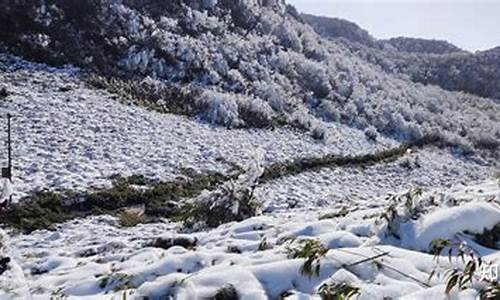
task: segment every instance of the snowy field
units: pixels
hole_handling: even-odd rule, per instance
[[[0,63],[5,71],[0,73],[0,82],[13,94],[0,105],[0,115],[13,114],[13,157],[15,169],[15,190],[21,194],[37,188],[62,189],[79,189],[108,184],[110,175],[117,174],[128,175],[139,174],[156,178],[168,179],[178,174],[182,168],[192,168],[198,170],[215,170],[221,172],[230,166],[220,159],[243,166],[248,160],[253,158],[257,149],[263,149],[267,163],[299,157],[318,156],[330,153],[345,154],[368,153],[394,146],[396,142],[380,137],[378,144],[367,140],[362,131],[339,125],[329,125],[329,143],[317,142],[307,134],[288,129],[264,130],[228,130],[223,127],[217,127],[181,116],[162,114],[137,107],[125,105],[117,101],[116,97],[105,92],[89,89],[77,77],[77,69],[50,69],[42,65],[28,64],[21,61],[13,63],[4,56]],[[0,161],[6,161],[6,151],[1,150]],[[5,131],[1,130],[0,139],[5,139]]]
[[[174,294],[179,299],[207,299],[229,284],[235,288],[240,299],[318,299],[317,290],[324,282],[345,282],[360,289],[359,299],[475,299],[481,286],[477,284],[462,291],[455,289],[446,297],[444,276],[428,278],[435,268],[441,273],[452,267],[447,258],[437,261],[427,252],[430,241],[440,238],[471,244],[490,263],[500,262],[500,251],[481,247],[472,240],[472,234],[491,229],[500,222],[500,185],[493,178],[499,166],[475,157],[467,160],[446,150],[429,147],[410,153],[395,161],[361,168],[350,167],[326,168],[275,179],[257,187],[256,195],[264,204],[264,214],[238,223],[228,223],[210,231],[187,233],[181,230],[180,224],[169,222],[139,225],[128,229],[120,227],[116,218],[109,216],[96,216],[60,224],[55,231],[40,230],[26,235],[1,229],[0,256],[11,257],[10,269],[0,276],[0,299],[164,299]],[[130,175],[139,174],[162,179],[172,178],[186,168],[224,172],[233,163],[244,166],[262,149],[266,164],[297,158],[335,154],[344,155],[372,153],[397,146],[397,142],[380,137],[377,142],[368,141],[362,131],[340,125],[329,125],[328,142],[317,142],[308,134],[285,128],[270,130],[229,130],[204,123],[194,118],[159,113],[126,104],[107,92],[91,89],[83,84],[76,68],[54,69],[0,57],[0,83],[12,94],[0,103],[0,115],[15,114],[13,131],[16,199],[35,189],[85,189],[109,184],[109,177],[114,174]],[[390,205],[389,194],[405,192],[412,187],[421,187],[425,191],[418,201],[425,204],[416,218],[402,219],[396,229],[399,240],[390,235],[381,217]],[[319,240],[327,252],[319,261],[321,267],[317,276],[302,275],[303,258],[289,258],[289,248],[299,247],[302,240]],[[319,217],[339,211],[344,213],[325,219]],[[172,240],[183,241],[183,246],[171,244]],[[405,211],[404,204],[397,204],[398,211]],[[5,152],[1,152],[0,160],[5,161]],[[380,255],[363,263],[358,261]]]
[[[430,188],[447,187],[458,184],[468,184],[493,177],[497,168],[459,159],[455,156],[445,151],[434,148],[430,148],[406,155],[398,160],[385,164],[379,164],[362,168],[324,168],[320,170],[306,172],[293,176],[281,178],[259,186],[256,192],[260,197],[267,200],[268,209],[286,209],[290,207],[328,207],[329,205],[343,203],[350,206],[354,199],[358,201],[371,202],[376,198],[385,196],[391,192],[399,192],[414,187]]]
[[[443,276],[428,280],[430,274],[435,268],[442,273],[451,266],[445,256],[437,262],[432,255],[424,253],[430,242],[437,238],[448,238],[467,242],[481,253],[485,261],[500,262],[500,252],[481,247],[460,231],[469,230],[470,234],[494,226],[500,219],[500,210],[498,204],[486,202],[493,197],[500,198],[500,188],[497,182],[489,181],[479,185],[466,187],[460,185],[446,190],[434,190],[423,194],[422,199],[437,198],[436,205],[427,208],[428,212],[418,220],[406,222],[400,226],[405,238],[399,241],[386,237],[378,216],[388,204],[384,197],[370,202],[352,200],[351,207],[358,207],[343,217],[319,220],[320,215],[338,210],[339,206],[324,210],[299,210],[268,214],[238,223],[228,223],[212,231],[187,234],[179,233],[177,224],[167,223],[140,225],[131,229],[120,229],[115,218],[105,216],[73,221],[62,225],[55,231],[38,231],[28,235],[17,235],[10,238],[4,250],[16,264],[0,280],[0,299],[32,299],[67,296],[71,299],[121,299],[125,293],[128,299],[168,299],[168,295],[177,295],[179,299],[205,299],[215,294],[218,289],[227,284],[234,285],[241,299],[278,299],[285,291],[292,294],[285,299],[310,299],[320,285],[331,280],[344,281],[361,289],[359,299],[442,299],[475,299],[477,291],[473,289],[455,290],[447,298],[444,293]],[[288,259],[286,248],[303,239],[318,239],[329,249],[321,260],[319,276],[304,276],[300,271],[304,259]],[[168,241],[173,238],[183,238],[194,243],[193,248],[177,246],[160,248],[147,246],[158,237]],[[383,254],[388,253],[376,260],[349,266],[363,259]],[[462,205],[451,208],[456,202]]]

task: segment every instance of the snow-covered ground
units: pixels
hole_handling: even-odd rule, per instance
[[[179,173],[181,168],[223,171],[229,166],[218,158],[242,165],[255,156],[256,149],[263,149],[267,163],[305,156],[319,156],[330,153],[346,154],[367,153],[397,145],[393,140],[380,138],[378,143],[369,142],[362,131],[335,124],[329,126],[330,141],[326,144],[314,140],[307,134],[287,129],[265,130],[228,130],[223,127],[215,127],[187,117],[159,113],[139,107],[125,105],[108,93],[88,88],[77,77],[77,70],[69,68],[63,69],[51,69],[41,65],[19,62],[4,66],[7,70],[0,73],[0,82],[12,95],[0,103],[0,115],[13,114],[13,156],[15,171],[15,189],[18,194],[38,188],[61,189],[78,189],[104,185],[109,182],[109,177],[114,174],[130,175],[136,174],[167,179]],[[6,161],[6,152],[2,148],[0,161]],[[5,131],[0,130],[0,139],[5,140]]]
[[[78,77],[78,70],[71,68],[55,69],[18,60],[12,61],[12,57],[3,57],[4,71],[0,73],[0,82],[12,94],[0,104],[0,115],[13,114],[13,132],[14,190],[17,198],[34,189],[84,189],[108,184],[110,176],[115,174],[128,175],[138,174],[156,178],[169,179],[176,176],[185,168],[223,172],[230,167],[229,162],[243,166],[254,157],[258,149],[264,150],[265,164],[302,157],[317,157],[328,154],[349,155],[371,153],[397,146],[397,141],[381,137],[375,142],[367,140],[362,131],[335,123],[329,123],[328,142],[323,142],[312,139],[309,134],[285,128],[270,130],[228,130],[223,127],[215,127],[191,118],[168,114],[162,114],[139,107],[126,105],[116,99],[115,95],[87,87]],[[305,173],[301,175],[279,180],[263,187],[268,200],[276,199],[275,205],[283,204],[283,196],[289,201],[315,205],[319,202],[330,203],[331,196],[336,199],[357,196],[364,198],[383,195],[389,191],[400,191],[412,184],[427,187],[433,187],[481,180],[491,178],[495,169],[485,164],[459,158],[442,150],[432,149],[419,151],[394,163],[359,169],[344,168]],[[417,161],[422,167],[409,169],[401,165],[408,160],[411,168]],[[6,150],[1,149],[0,160],[6,162]],[[0,130],[0,139],[4,140],[6,136],[5,130]]]
[[[466,231],[479,233],[500,223],[500,209],[497,203],[500,198],[500,185],[491,179],[499,166],[475,157],[471,160],[438,148],[425,148],[406,155],[396,161],[360,168],[351,167],[325,168],[269,181],[256,189],[257,198],[265,204],[264,215],[204,232],[182,233],[179,224],[169,222],[139,225],[130,229],[121,228],[113,216],[96,216],[63,223],[54,231],[38,231],[25,235],[1,229],[0,256],[11,257],[10,268],[0,276],[0,299],[43,299],[68,297],[72,299],[122,299],[125,292],[128,299],[166,299],[174,293],[181,299],[203,299],[214,295],[219,288],[232,283],[241,299],[276,299],[285,292],[293,292],[287,299],[310,299],[323,282],[331,280],[344,281],[361,289],[359,299],[405,298],[409,299],[475,299],[478,290],[453,291],[449,298],[444,294],[444,276],[427,279],[437,263],[425,250],[434,238],[469,239],[459,233]],[[338,124],[329,124],[329,139],[326,143],[316,141],[307,134],[284,128],[272,130],[229,130],[204,123],[194,118],[159,113],[126,104],[114,95],[85,86],[79,78],[78,70],[72,68],[54,69],[1,57],[0,62],[0,84],[12,94],[0,102],[0,114],[13,113],[13,131],[15,176],[14,187],[16,199],[34,189],[83,189],[109,184],[109,176],[138,174],[165,179],[172,178],[184,168],[224,172],[230,167],[229,162],[244,166],[262,148],[266,164],[297,158],[333,154],[365,154],[396,146],[397,142],[381,137],[375,142],[368,141],[362,131]],[[389,205],[387,195],[408,190],[411,186],[422,187],[425,192],[422,198],[435,200],[417,220],[408,220],[399,227],[404,235],[400,241],[385,236],[380,216]],[[329,250],[322,260],[320,275],[309,277],[299,273],[304,260],[287,258],[287,247],[297,245],[289,239],[319,239]],[[151,246],[151,242],[159,237],[197,240],[193,250],[177,246],[166,249]],[[479,247],[486,261],[499,262],[500,251]],[[350,212],[346,216],[319,220],[320,216],[346,207]],[[386,251],[380,259],[349,267],[345,266]],[[440,272],[450,267],[448,260],[442,259]],[[1,151],[0,161],[5,161],[6,152]],[[264,239],[271,249],[262,247]],[[3,130],[0,139],[6,138]]]
[[[470,161],[461,160],[449,153],[435,148],[431,148],[409,154],[393,162],[360,168],[326,168],[316,171],[305,172],[294,176],[280,178],[269,183],[264,184],[258,187],[257,194],[268,202],[268,209],[277,209],[293,207],[319,207],[342,203],[346,205],[351,205],[353,199],[360,201],[372,202],[374,198],[385,196],[390,192],[397,192],[414,187],[430,188],[435,187],[447,187],[458,184],[467,184],[494,177],[495,167],[476,164]]]
[[[328,210],[299,210],[270,214],[249,219],[239,223],[229,223],[211,231],[180,235],[176,224],[166,223],[140,225],[131,229],[120,229],[115,218],[106,216],[77,220],[63,224],[55,231],[38,231],[28,235],[15,235],[8,241],[5,251],[15,262],[14,268],[3,276],[0,285],[0,300],[15,297],[22,299],[47,299],[51,295],[65,295],[74,299],[120,299],[125,292],[130,300],[147,296],[151,299],[166,299],[175,292],[180,299],[201,299],[214,295],[217,290],[227,284],[232,284],[242,299],[277,299],[283,292],[292,291],[295,295],[287,299],[308,299],[324,281],[333,280],[345,281],[361,289],[360,299],[382,299],[386,297],[412,299],[474,299],[478,295],[476,290],[453,291],[449,298],[444,293],[443,276],[428,280],[430,274],[437,265],[440,273],[451,267],[447,258],[436,262],[432,255],[424,253],[429,243],[436,238],[467,238],[456,234],[466,230],[479,233],[485,228],[490,228],[500,221],[500,209],[498,204],[486,202],[493,197],[500,198],[500,188],[497,182],[489,181],[475,186],[465,187],[460,185],[446,190],[433,190],[424,194],[422,198],[436,197],[439,204],[418,220],[407,222],[402,226],[407,234],[400,243],[383,237],[379,216],[388,203],[384,198],[376,199],[372,203],[352,201],[358,208],[344,217],[320,220],[319,215],[339,209],[333,207]],[[309,277],[299,273],[304,259],[288,259],[286,248],[290,245],[289,238],[320,240],[329,250],[321,264],[320,275]],[[165,249],[147,246],[155,239],[184,238],[197,241],[194,249],[188,249],[178,246]],[[500,252],[482,248],[469,241],[482,251],[484,261],[500,262]],[[379,265],[371,261],[350,267],[345,266],[385,252],[389,254],[378,259]],[[264,239],[271,249],[258,249]],[[455,208],[449,208],[456,202],[469,203]]]

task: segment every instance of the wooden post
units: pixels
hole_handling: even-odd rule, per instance
[[[11,143],[11,114],[9,114],[11,113],[7,114],[7,130],[8,136],[7,140],[8,154],[8,160],[9,176],[9,180],[12,180],[12,159],[11,154],[12,156]]]
[[[11,117],[12,117],[10,113],[8,113],[7,116],[7,143],[8,161],[8,165],[5,171],[7,172],[1,172],[7,174],[2,174],[2,177],[4,177],[10,181],[10,184],[12,184],[12,157],[11,136]],[[7,203],[9,206],[12,202],[12,195],[10,195]]]

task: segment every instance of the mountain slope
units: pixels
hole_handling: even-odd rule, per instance
[[[450,43],[446,41],[440,40],[433,40],[414,38],[400,37],[383,40],[382,39],[382,43],[387,43],[395,48],[400,51],[412,53],[433,54],[443,54],[460,53],[464,53],[465,51]]]
[[[2,32],[6,46],[13,51],[38,60],[60,63],[72,63],[92,69],[107,76],[139,81],[148,76],[157,80],[141,82],[149,86],[147,90],[188,89],[187,96],[180,96],[175,105],[181,103],[186,114],[199,116],[207,121],[231,127],[263,127],[289,125],[310,131],[321,125],[321,120],[339,122],[358,128],[374,131],[405,141],[438,135],[446,144],[459,146],[466,151],[497,147],[500,135],[498,123],[498,105],[493,101],[463,94],[445,92],[435,87],[425,87],[383,72],[347,46],[322,39],[308,25],[301,23],[294,10],[281,1],[266,1],[262,4],[246,1],[235,2],[229,1],[207,2],[177,1],[175,5],[163,5],[155,1],[126,1],[119,3],[112,1],[82,1],[78,7],[67,6],[64,1],[41,1],[38,6],[7,2],[2,17],[12,30]],[[154,106],[170,105],[154,100]],[[151,102],[153,97],[147,94],[142,97]],[[73,17],[78,10],[78,18]]]
[[[412,81],[427,84],[437,85],[446,90],[466,92],[484,97],[500,99],[500,82],[498,75],[500,71],[500,66],[498,56],[498,48],[472,53],[467,52],[445,41],[399,37],[386,40],[375,40],[368,32],[351,22],[336,18],[321,17],[309,15],[303,15],[305,20],[321,35],[326,38],[335,39],[347,45],[351,50],[370,62],[380,66],[387,72],[403,74],[408,76]]]
[[[326,40],[314,32],[293,8],[277,0],[160,1],[156,0],[61,0],[13,1],[0,0],[0,31],[2,50],[0,61],[0,115],[13,114],[14,203],[0,213],[0,299],[73,299],[77,300],[152,299],[306,299],[335,298],[350,291],[365,299],[475,299],[488,288],[495,288],[492,282],[478,279],[445,293],[449,271],[461,272],[467,262],[499,263],[500,255],[498,240],[500,185],[495,177],[499,167],[500,105],[494,100],[418,84],[371,61],[377,58],[390,64],[383,51],[345,40]],[[436,242],[467,253],[464,261],[458,256],[438,260]],[[5,140],[6,131],[0,129],[0,140]],[[0,151],[0,161],[5,161],[6,151]]]
[[[378,41],[366,31],[353,22],[339,18],[318,16],[309,14],[301,14],[302,19],[314,28],[317,33],[324,37],[331,38],[344,38],[348,40],[358,42],[365,45],[374,47],[378,45]]]

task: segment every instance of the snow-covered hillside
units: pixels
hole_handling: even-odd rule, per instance
[[[37,189],[78,189],[105,185],[113,174],[139,174],[154,178],[168,179],[178,175],[183,168],[192,168],[198,171],[209,170],[224,171],[232,163],[243,166],[254,157],[258,148],[265,152],[265,164],[286,160],[291,158],[326,155],[332,153],[342,155],[373,152],[397,145],[396,141],[380,137],[377,142],[368,140],[362,131],[338,124],[330,124],[326,127],[327,141],[316,141],[309,134],[288,128],[278,128],[274,130],[244,129],[231,130],[211,125],[195,119],[169,114],[162,114],[143,108],[124,104],[116,96],[103,91],[89,88],[78,77],[78,70],[73,68],[52,69],[40,64],[32,64],[10,57],[3,56],[2,62],[8,64],[0,75],[1,83],[11,95],[3,101],[0,110],[0,115],[13,114],[13,153],[16,191],[19,195]],[[1,151],[1,160],[6,161],[6,151]],[[0,133],[2,139],[6,139],[6,133],[4,129]]]
[[[444,89],[454,91],[462,91],[484,97],[500,99],[500,86],[498,76],[500,70],[499,47],[473,53],[467,52],[444,40],[432,40],[415,38],[399,37],[386,40],[377,40],[356,24],[342,19],[302,14],[302,18],[316,30],[319,34],[328,39],[335,40],[351,49],[351,51],[366,60],[381,67],[387,72],[404,75],[415,82],[437,85]]]
[[[498,182],[485,180],[493,177],[498,166],[487,157],[471,156],[466,159],[445,149],[429,147],[410,152],[395,161],[360,168],[355,166],[323,168],[271,180],[257,187],[255,197],[264,203],[264,215],[203,232],[183,233],[181,224],[169,221],[139,225],[130,229],[122,228],[114,216],[95,216],[60,224],[54,231],[41,230],[25,235],[12,232],[2,233],[2,256],[10,257],[9,269],[0,276],[0,299],[46,299],[50,297],[68,297],[72,299],[121,299],[126,295],[127,299],[163,299],[171,295],[184,299],[199,299],[212,296],[222,287],[233,287],[240,299],[271,299],[290,294],[287,299],[303,299],[315,295],[322,283],[332,281],[345,282],[360,289],[359,299],[381,299],[385,297],[416,299],[428,297],[445,299],[443,277],[427,282],[428,277],[436,265],[432,255],[424,253],[434,238],[469,239],[462,231],[482,232],[484,228],[491,228],[500,221],[500,210],[495,202],[485,201],[500,198]],[[308,134],[291,128],[230,130],[210,125],[199,119],[165,114],[126,104],[126,100],[104,91],[90,88],[81,81],[78,68],[53,69],[41,64],[34,64],[3,55],[2,85],[10,92],[0,108],[2,113],[14,113],[15,199],[34,189],[86,189],[109,184],[111,174],[139,174],[162,179],[173,178],[186,168],[224,172],[234,163],[243,166],[253,159],[258,151],[263,151],[266,165],[296,158],[334,154],[342,155],[371,153],[397,146],[398,142],[382,137],[374,141],[367,138],[363,131],[338,124],[328,126],[328,140],[316,141]],[[413,186],[423,187],[427,192],[421,199],[435,199],[419,219],[402,224],[402,241],[387,235],[381,216],[390,204],[389,194],[403,192]],[[319,277],[300,274],[303,259],[290,259],[287,250],[303,239],[317,239],[329,250],[321,261]],[[478,290],[469,289],[462,292],[453,291],[452,298],[474,299]],[[498,251],[481,247],[485,260],[498,261]],[[349,267],[344,266],[388,252],[375,261]],[[453,212],[448,207],[471,202]],[[442,262],[441,271],[451,266]]]
[[[182,0],[169,4],[157,0],[123,1],[108,0],[96,1],[83,1],[70,5],[64,0],[43,0],[34,5],[24,2],[0,1],[5,10],[0,11],[0,17],[6,25],[0,33],[6,49],[33,59],[55,64],[72,63],[112,78],[124,78],[134,81],[148,80],[154,88],[187,87],[193,95],[189,100],[183,99],[175,103],[191,115],[198,115],[215,124],[234,127],[266,127],[286,124],[310,131],[322,126],[322,122],[343,124],[369,131],[391,136],[402,141],[410,141],[432,135],[440,137],[444,142],[459,146],[466,152],[473,149],[498,148],[500,144],[499,107],[495,101],[460,93],[447,92],[432,86],[422,86],[398,75],[382,72],[379,66],[371,63],[372,54],[360,55],[358,49],[322,38],[308,25],[302,22],[295,9],[281,0],[201,1]],[[492,76],[484,78],[489,86],[496,86],[498,81]],[[392,60],[381,56],[382,62],[392,65]]]
[[[371,59],[385,59],[358,45],[324,39],[300,18],[299,12],[281,0],[196,1],[120,0],[42,0],[34,2],[0,0],[0,139],[6,140],[3,115],[12,114],[13,201],[10,206],[0,198],[0,300],[21,299],[350,299],[498,299],[500,288],[497,278],[481,276],[500,264],[500,104],[495,100],[418,84],[396,72],[389,72]],[[365,39],[367,34],[350,23],[348,32]],[[0,146],[0,165],[6,164],[8,154]]]

